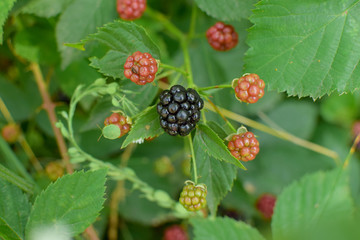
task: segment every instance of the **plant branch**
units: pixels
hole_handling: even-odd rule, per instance
[[[191,17],[190,30],[189,28],[188,38],[189,40],[192,39],[195,33],[196,27],[197,10],[197,5],[194,3],[193,2]]]
[[[204,91],[216,89],[228,88],[232,88],[232,86],[228,84],[223,84],[225,85],[218,85],[201,88],[196,89],[199,91]]]
[[[284,131],[273,129],[267,126],[245,117],[220,107],[217,107],[219,112],[220,110],[224,116],[228,118],[244,124],[277,137],[286,140],[295,144],[327,156],[333,159],[337,166],[341,163],[337,153],[329,149],[314,143],[304,140]],[[205,108],[210,110],[216,112],[215,108],[209,103],[205,101]]]
[[[169,65],[161,63],[160,62],[160,67],[168,69],[175,70],[176,72],[180,72],[181,73],[185,76],[187,76],[187,72],[180,68],[179,68]]]
[[[191,151],[192,164],[193,166],[194,178],[195,186],[197,183],[198,178],[197,171],[196,160],[195,155],[192,139],[191,135],[190,133],[187,137],[188,139]]]
[[[359,145],[360,139],[360,132],[356,137],[345,160],[343,166],[343,168],[345,168],[349,165],[350,159],[351,159],[353,155],[356,150],[358,143]]]
[[[188,44],[186,39],[181,39],[181,46],[183,51],[185,67],[188,74],[187,79],[188,87],[192,88],[196,88],[196,85],[194,84],[192,70],[191,66],[191,62],[188,48]]]
[[[69,160],[68,154],[67,153],[67,149],[65,141],[60,131],[55,125],[57,121],[57,119],[55,111],[55,105],[52,101],[50,97],[41,72],[39,65],[35,63],[31,63],[30,66],[30,70],[32,71],[38,87],[43,100],[43,107],[46,112],[47,112],[51,125],[52,129],[54,133],[59,150],[63,161],[68,173],[73,173],[73,168]]]

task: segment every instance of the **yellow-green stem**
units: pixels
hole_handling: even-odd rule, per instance
[[[193,166],[194,180],[195,186],[197,183],[198,178],[197,171],[196,160],[195,155],[192,139],[192,137],[190,133],[187,137],[189,142],[191,153],[192,164]]]

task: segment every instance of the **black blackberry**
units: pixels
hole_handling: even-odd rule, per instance
[[[199,95],[196,90],[189,88],[186,90],[183,86],[179,85],[174,85],[168,90],[164,90],[160,95],[160,101],[157,106],[157,110],[160,116],[160,124],[163,129],[169,134],[173,136],[177,135],[186,136],[195,128],[196,124],[200,119],[200,111],[203,107],[204,103]]]

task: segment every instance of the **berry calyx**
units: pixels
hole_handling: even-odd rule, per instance
[[[237,99],[240,101],[248,103],[256,103],[259,99],[263,97],[264,93],[265,83],[257,74],[252,73],[250,74],[244,74],[242,77],[234,79],[232,83],[232,87],[235,89],[235,94]]]
[[[117,0],[117,11],[120,17],[121,18],[125,20],[132,20],[140,18],[143,14],[146,8],[146,0]]]
[[[188,240],[188,237],[186,232],[181,226],[177,225],[173,225],[165,229],[164,233],[163,240]]]
[[[138,85],[145,85],[146,83],[150,83],[154,81],[156,73],[158,70],[158,65],[157,61],[153,58],[151,54],[147,53],[142,53],[139,51],[137,51],[127,58],[127,59],[124,65],[124,74],[126,78],[130,79],[130,80]]]
[[[160,95],[160,101],[157,105],[157,110],[160,116],[160,124],[163,129],[170,135],[175,136],[179,134],[181,136],[186,136],[195,128],[196,124],[200,119],[200,112],[204,105],[203,101],[195,89],[189,88],[186,90],[183,86],[179,85],[174,85],[168,90],[164,90]]]
[[[243,128],[239,128],[238,132],[239,133],[230,135],[227,139],[229,142],[228,144],[228,148],[230,152],[233,156],[239,160],[244,161],[249,161],[254,160],[260,149],[259,147],[259,143],[258,141],[252,132],[246,130],[246,128],[242,127]]]
[[[202,184],[196,185],[191,181],[186,181],[186,185],[184,186],[182,191],[180,195],[179,201],[184,207],[186,209],[189,211],[197,211],[205,207],[206,205],[206,200],[207,190],[206,185]]]
[[[119,138],[123,136],[129,132],[131,127],[131,120],[127,117],[125,116],[121,113],[119,112],[115,112],[117,113],[113,113],[103,121],[105,126],[113,125],[117,126],[120,130],[120,135],[116,138]]]
[[[276,196],[275,196],[271,194],[262,194],[257,200],[255,205],[257,210],[260,212],[263,217],[263,218],[268,220],[272,218],[273,213],[276,201]]]
[[[233,48],[237,45],[238,41],[238,35],[235,31],[233,26],[232,25],[228,25],[222,22],[217,22],[217,23],[208,29],[206,33],[206,38],[207,36],[208,41],[212,48],[218,51],[225,51],[229,50]]]
[[[15,143],[18,139],[20,135],[20,128],[17,124],[13,123],[9,123],[2,128],[1,133],[1,134],[5,141],[6,141],[9,143]]]

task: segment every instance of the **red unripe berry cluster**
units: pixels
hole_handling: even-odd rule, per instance
[[[146,8],[146,0],[117,0],[117,11],[119,14],[120,18],[121,18],[125,20],[132,20],[140,18],[143,14]]]
[[[258,141],[252,132],[245,132],[247,133],[236,135],[234,135],[231,140],[228,144],[228,148],[233,156],[239,160],[246,161],[254,160],[259,151],[259,143]]]
[[[5,141],[6,141],[9,143],[15,143],[18,139],[20,135],[20,129],[19,125],[18,125],[14,123],[10,123],[3,127],[1,131],[1,134]]]
[[[152,56],[151,54],[147,53],[142,53],[139,51],[137,51],[127,58],[127,59],[124,65],[124,73],[125,77],[129,79],[133,82],[139,85],[144,85],[147,83],[151,83],[155,78],[156,73],[158,70],[157,62],[156,61]]]
[[[164,233],[163,240],[188,240],[188,238],[187,234],[183,228],[181,226],[177,225],[173,225],[165,229]]]
[[[261,214],[265,219],[271,219],[272,217],[276,201],[276,197],[274,195],[268,194],[263,194],[257,199],[256,203],[256,207]]]
[[[234,26],[224,24],[223,22],[217,22],[216,24],[208,29],[206,33],[206,36],[211,47],[218,51],[225,51],[229,50],[233,48],[237,45],[238,41],[238,35],[235,31],[233,27]]]
[[[259,99],[263,97],[264,93],[265,83],[257,74],[252,73],[241,77],[242,78],[236,79],[235,80],[235,84],[234,82],[233,86],[235,89],[235,93],[237,98],[241,101],[248,103],[256,103]]]
[[[104,124],[106,126],[113,124],[119,127],[121,132],[120,136],[117,138],[119,138],[123,136],[130,131],[131,126],[126,117],[118,113],[114,113],[105,119]]]

